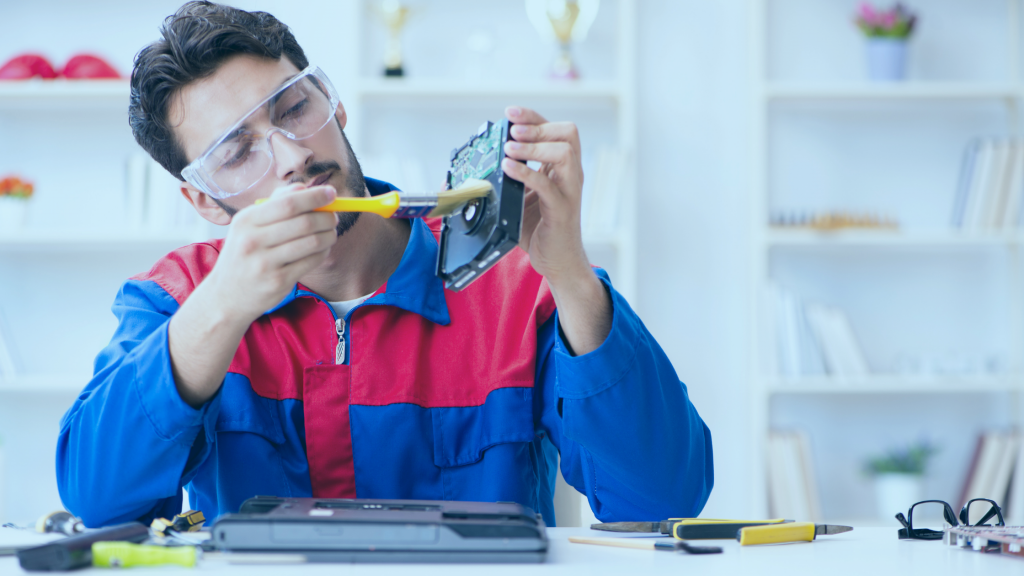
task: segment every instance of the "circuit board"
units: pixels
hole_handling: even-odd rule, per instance
[[[484,180],[497,169],[501,142],[501,127],[487,121],[485,131],[456,151],[450,167],[451,178],[450,183],[452,188],[457,187],[468,178]]]
[[[464,289],[518,245],[521,233],[524,192],[523,184],[506,176],[500,167],[504,156],[503,145],[509,138],[510,123],[506,119],[498,123],[485,122],[465,144],[451,152],[447,183],[449,189],[457,187],[469,177],[490,182],[493,188],[487,196],[469,201],[458,210],[443,219],[437,265],[437,277],[444,279],[446,289],[457,291]]]

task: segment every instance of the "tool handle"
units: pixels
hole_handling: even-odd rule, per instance
[[[803,541],[814,541],[816,533],[816,527],[814,523],[802,522],[795,522],[782,524],[748,527],[738,530],[737,539],[741,545],[754,545]]]
[[[171,547],[135,544],[126,542],[96,542],[92,546],[93,565],[97,567],[110,567],[121,568],[137,566],[153,566],[173,564],[185,567],[193,567],[196,562],[196,549],[191,546]]]
[[[400,199],[398,192],[392,191],[387,193],[368,198],[337,198],[330,203],[314,210],[320,212],[366,212],[376,214],[388,219],[399,209]],[[255,204],[263,204],[270,199],[256,199]]]

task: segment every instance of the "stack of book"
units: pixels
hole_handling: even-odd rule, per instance
[[[129,230],[137,232],[145,231],[152,234],[190,232],[200,229],[204,222],[182,195],[180,182],[146,154],[141,152],[130,155],[126,163],[125,180],[125,221]]]
[[[801,432],[772,431],[769,436],[768,457],[769,499],[770,517],[794,519],[800,521],[820,521],[822,517],[819,498],[807,435]]]
[[[1021,225],[1022,197],[1024,193],[1024,142],[1018,139],[980,138],[968,145],[963,162],[952,214],[952,227],[968,231],[993,231],[1013,229]]]
[[[979,436],[960,496],[960,507],[972,498],[986,498],[994,500],[1002,506],[1007,523],[1019,524],[1024,523],[1024,459],[1021,454],[1024,447],[1021,435],[1014,431],[989,431]],[[975,504],[971,510],[970,522],[975,523],[986,509],[982,506],[975,512]]]
[[[814,302],[807,302],[791,292],[779,286],[770,286],[768,290],[768,304],[766,308],[772,316],[768,323],[771,328],[769,338],[775,341],[775,354],[770,360],[769,372],[789,377],[796,377],[828,375],[838,377],[857,377],[869,374],[869,368],[863,352],[846,315],[841,309]]]
[[[581,212],[581,227],[585,235],[596,236],[608,235],[617,230],[619,223],[619,215],[622,209],[623,192],[627,186],[629,166],[629,154],[619,149],[603,147],[599,149],[592,163],[592,169],[587,172],[585,177]]]

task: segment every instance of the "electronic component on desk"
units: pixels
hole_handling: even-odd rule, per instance
[[[243,503],[239,513],[222,515],[213,525],[212,538],[217,549],[233,553],[264,553],[297,555],[309,562],[450,562],[499,563],[543,562],[548,543],[544,522],[533,511],[518,504],[444,501],[282,498],[264,496],[250,499]]]
[[[505,157],[504,145],[510,138],[509,131],[512,124],[504,120],[497,124],[487,121],[466,144],[452,152],[450,168],[447,177],[447,188],[456,188],[469,178],[487,180],[494,188],[486,197],[469,201],[461,209],[443,219],[437,266],[437,276],[444,280],[446,288],[455,291],[462,290],[501,259],[506,254],[518,245],[521,233],[524,193],[523,184],[505,176],[500,164]]]
[[[205,521],[205,517],[201,511],[189,510],[180,514],[176,515],[170,520],[163,518],[155,518],[150,527],[156,536],[167,537],[169,532],[175,532],[179,533],[188,532],[196,532],[201,529]]]
[[[1024,558],[1024,526],[958,526],[945,528],[945,541],[948,545],[969,548],[981,552],[995,552]]]

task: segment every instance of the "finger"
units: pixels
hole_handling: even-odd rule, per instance
[[[295,190],[291,186],[276,190],[268,202],[251,207],[252,212],[251,221],[254,225],[262,226],[289,219],[303,213],[310,212],[334,200],[338,194],[332,186],[327,185]]]
[[[578,150],[579,140],[578,130],[575,124],[571,122],[552,122],[538,125],[514,125],[511,129],[511,134],[516,141],[523,142],[561,141],[573,144]]]
[[[337,240],[337,233],[332,230],[304,236],[272,248],[268,252],[268,258],[270,262],[282,267],[302,259],[310,255],[330,248]]]
[[[260,245],[266,248],[271,248],[305,236],[333,230],[337,227],[337,219],[335,213],[319,212],[308,212],[292,218],[265,226],[260,231]]]
[[[565,142],[551,142],[523,143],[510,141],[505,144],[504,149],[507,157],[519,160],[540,162],[557,166],[562,165],[571,165],[576,161],[577,156],[571,145]]]
[[[505,173],[512,178],[521,182],[529,188],[538,193],[542,211],[547,215],[553,210],[557,213],[566,200],[565,196],[545,174],[538,172],[519,162],[506,158],[502,163],[502,167]]]
[[[519,106],[510,106],[505,109],[506,117],[512,122],[518,124],[543,124],[548,122],[545,118],[531,109]]]
[[[540,198],[537,192],[532,190],[524,196],[524,206],[523,210],[521,235],[519,245],[523,250],[528,252],[530,248],[530,244],[534,232],[541,219],[540,206]]]

